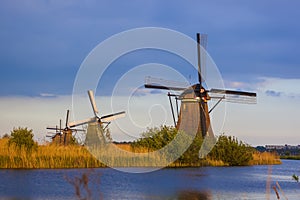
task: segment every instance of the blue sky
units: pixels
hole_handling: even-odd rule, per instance
[[[71,97],[74,81],[80,65],[91,50],[102,41],[115,34],[129,29],[149,26],[169,28],[183,33],[194,39],[196,32],[208,33],[208,45],[207,50],[217,65],[224,79],[226,87],[234,89],[244,89],[258,91],[259,97],[257,106],[229,105],[223,131],[235,135],[252,144],[279,143],[292,143],[300,144],[299,133],[299,126],[296,119],[300,113],[299,109],[300,91],[300,66],[299,51],[300,41],[299,10],[300,2],[296,0],[282,1],[278,0],[246,1],[234,0],[220,1],[140,1],[136,0],[126,1],[87,1],[30,0],[26,1],[4,0],[0,2],[0,97],[1,105],[0,134],[8,132],[15,126],[23,125],[32,128],[36,132],[43,136],[44,127],[57,121],[58,116],[64,117],[65,108],[71,108]],[[145,61],[149,62],[154,59],[157,63],[163,60],[150,55]],[[240,112],[244,115],[245,121],[238,121]],[[166,63],[172,63],[171,57],[166,56]],[[132,58],[128,65],[139,63]],[[40,121],[39,115],[45,117],[45,121]],[[116,71],[111,70],[111,75],[116,74]],[[49,95],[57,96],[49,99]],[[137,60],[142,59],[136,54]],[[17,107],[12,102],[18,103]],[[35,115],[31,114],[30,109]]]

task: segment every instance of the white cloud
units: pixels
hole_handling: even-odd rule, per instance
[[[299,100],[300,94],[300,79],[287,79],[271,77],[261,77],[255,82],[249,84],[245,84],[246,88],[250,86],[253,90],[257,92],[257,104],[255,105],[227,104],[227,110],[224,131],[229,134],[234,135],[247,142],[254,145],[273,144],[300,144],[300,140],[298,136],[300,128],[298,120],[300,113],[300,104]]]

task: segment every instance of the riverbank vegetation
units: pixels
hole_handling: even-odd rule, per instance
[[[64,146],[52,144],[44,145],[38,145],[33,139],[33,135],[32,130],[28,130],[27,128],[17,128],[12,131],[10,135],[5,135],[0,141],[0,168],[74,168],[95,167],[99,167],[104,166],[89,153],[83,146],[77,145],[70,145]]]
[[[29,152],[24,147],[18,148],[16,146],[8,145],[9,139],[5,138],[0,140],[0,168],[77,168],[100,167],[105,166],[102,164],[89,153],[83,146],[75,145],[62,146],[56,145],[39,145],[36,149]]]
[[[295,160],[300,160],[300,155],[283,155],[285,156],[280,156],[280,159],[284,159]]]
[[[202,158],[199,158],[199,151],[204,140],[198,135],[191,141],[188,135],[183,135],[180,139],[176,138],[178,132],[174,127],[161,126],[163,127],[150,129],[144,133],[140,139],[130,143],[112,144],[106,147],[99,153],[103,161],[110,166],[123,167],[138,167],[149,166],[160,167],[159,160],[171,161],[168,159],[177,153],[173,151],[178,147],[184,147],[189,139],[191,143],[184,153],[176,158],[174,162],[168,164],[169,167],[215,166],[236,166],[266,164],[281,164],[278,155],[265,152],[261,154],[253,148],[233,137],[224,135],[219,136],[214,147],[209,154]],[[74,144],[65,146],[52,144],[42,145],[38,145],[33,140],[33,131],[26,128],[13,129],[10,136],[7,135],[0,140],[0,168],[84,168],[105,167],[105,164],[100,162],[95,153],[91,154],[91,149],[87,150],[84,146]],[[162,152],[162,154],[150,154],[160,149],[171,143],[170,142],[175,140],[175,146]],[[132,152],[140,154],[133,154],[138,156],[132,156]]]
[[[171,167],[176,166],[239,166],[252,165],[275,164],[281,164],[280,158],[274,153],[269,153],[267,152],[261,153],[256,150],[252,147],[241,141],[240,141],[235,137],[223,135],[219,136],[214,146],[211,150],[208,155],[203,158],[199,158],[199,151],[203,142],[202,137],[197,134],[189,147],[182,156],[179,157],[175,162],[170,165]],[[142,134],[142,138],[139,139],[131,144],[134,151],[138,149],[141,151],[141,149],[148,151],[154,151],[160,149],[174,139],[174,137],[179,133],[176,129],[172,127],[163,126],[159,128],[150,129],[146,132]]]

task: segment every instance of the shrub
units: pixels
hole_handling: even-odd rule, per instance
[[[229,165],[232,166],[236,166],[249,165],[249,162],[253,159],[252,157],[253,151],[251,147],[241,141],[238,141],[237,138],[230,136],[221,135],[220,137],[219,135],[218,141],[208,156],[210,159],[223,161],[224,163]]]
[[[13,145],[19,150],[21,150],[23,148],[25,148],[27,152],[30,152],[37,149],[37,144],[33,139],[33,131],[26,128],[22,128],[21,127],[17,128],[14,128],[12,132],[11,130],[11,137],[9,138],[8,145]]]

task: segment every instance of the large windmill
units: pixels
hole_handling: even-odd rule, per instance
[[[210,89],[204,88],[205,81],[201,73],[204,67],[205,57],[203,52],[201,52],[206,46],[206,35],[204,35],[197,33],[198,73],[198,83],[191,85],[174,81],[169,81],[150,77],[146,77],[145,88],[160,89],[177,91],[181,91],[181,94],[173,94],[168,92],[174,124],[177,129],[197,131],[197,134],[201,134],[202,137],[209,136],[213,136],[213,132],[210,125],[210,118],[209,114],[223,99],[223,101],[239,103],[245,103],[249,104],[256,103],[256,93],[250,92],[229,90],[223,89]],[[217,100],[216,104],[209,110],[207,102],[213,98]],[[173,107],[171,98],[175,98],[176,102],[177,120],[176,119],[176,115]],[[180,110],[178,112],[178,101],[181,101]]]

